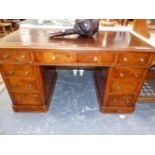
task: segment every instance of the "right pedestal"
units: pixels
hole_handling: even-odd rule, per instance
[[[139,92],[143,83],[148,70],[146,67],[110,67],[103,71],[104,70],[99,70],[94,73],[94,77],[96,88],[97,95],[100,108],[101,112],[108,113],[130,113],[134,111],[137,98]]]

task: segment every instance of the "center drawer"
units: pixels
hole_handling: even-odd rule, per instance
[[[113,64],[115,60],[115,54],[111,53],[109,53],[105,52],[105,53],[102,52],[98,53],[100,52],[87,53],[86,52],[78,54],[77,61],[80,63],[86,63],[95,64],[108,65]]]
[[[76,63],[76,53],[67,52],[51,51],[52,52],[48,51],[44,51],[46,52],[34,52],[34,58],[37,63],[53,64],[57,64],[57,63],[61,64],[66,63],[64,64],[69,63]]]

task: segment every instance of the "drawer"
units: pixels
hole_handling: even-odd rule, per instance
[[[30,62],[31,60],[31,58],[30,53],[25,51],[26,52],[19,51],[15,51],[9,50],[11,51],[6,50],[8,51],[0,51],[0,61],[4,61],[15,62]]]
[[[133,107],[134,106],[135,98],[136,95],[110,95],[108,100],[108,104],[105,106],[112,107]]]
[[[34,106],[32,105],[37,106],[42,105],[38,94],[23,93],[13,93],[12,96],[13,94],[14,104],[15,105],[31,105]]]
[[[143,68],[138,68],[134,67],[136,68],[126,67],[121,67],[117,68],[114,68],[112,74],[113,78],[118,79],[139,79],[143,78],[144,74],[145,74],[145,70],[147,69]]]
[[[6,77],[17,77],[28,78],[32,78],[34,77],[34,73],[33,68],[29,65],[10,65],[6,64],[2,66],[4,74]]]
[[[78,62],[83,63],[97,64],[101,64],[106,65],[113,64],[115,60],[115,54],[109,53],[110,54],[106,53],[101,53],[103,52],[97,53],[84,53],[86,52],[78,54]]]
[[[52,63],[54,64],[59,63],[59,64],[63,63],[61,64],[66,63],[76,63],[76,53],[64,52],[34,52],[34,58],[36,62],[41,63],[46,63],[44,64],[48,63],[46,64]]]
[[[138,91],[138,87],[140,82],[139,80],[113,80],[111,86],[111,93],[134,93]]]
[[[148,53],[126,53],[128,54],[123,53],[121,54],[119,54],[117,62],[117,64],[130,65],[147,65],[149,62],[150,58],[150,54]]]
[[[35,80],[27,79],[22,79],[12,78],[8,78],[7,80],[9,87],[11,91],[16,91],[21,92],[19,91],[33,92],[37,92],[37,86]]]
[[[7,51],[0,51],[0,61],[12,61],[15,56],[15,53]]]

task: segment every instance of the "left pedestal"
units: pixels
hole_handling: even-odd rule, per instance
[[[57,76],[56,71],[54,67],[47,67],[35,66],[27,64],[21,64],[23,65],[15,64],[2,64],[1,67],[2,76],[4,80],[9,93],[12,100],[12,106],[14,111],[19,112],[44,112],[48,111],[48,109],[51,97],[52,96],[56,81]]]

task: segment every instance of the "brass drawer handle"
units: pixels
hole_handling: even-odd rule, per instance
[[[96,62],[98,59],[99,58],[95,57],[92,59]]]
[[[10,76],[14,74],[14,71],[9,71],[5,74],[8,76]]]
[[[56,58],[56,56],[52,56],[52,60],[55,60]]]
[[[31,89],[32,88],[32,84],[28,84],[28,88]]]
[[[135,77],[138,78],[142,77],[139,75],[141,74],[136,73],[135,72]]]
[[[135,91],[135,87],[133,85],[129,88],[131,88],[131,91]]]
[[[9,55],[8,54],[4,54],[3,57],[4,59],[8,58]]]
[[[21,55],[20,57],[21,59],[25,59],[27,57],[25,55]]]
[[[124,77],[124,74],[122,73],[120,73],[120,77]]]
[[[114,98],[113,103],[116,104],[117,102],[116,98],[115,100]]]
[[[118,84],[116,87],[117,90],[120,90],[121,88]]]
[[[13,86],[14,89],[18,87],[20,87],[16,84],[14,85]]]
[[[129,99],[126,99],[126,103],[129,104],[130,103]]]
[[[140,60],[139,58],[140,62],[144,62],[144,58],[140,58]]]
[[[127,56],[126,58],[125,56],[123,59],[124,62],[127,62],[128,60]]]
[[[23,74],[28,75],[29,73],[29,71],[25,71],[25,73]]]

